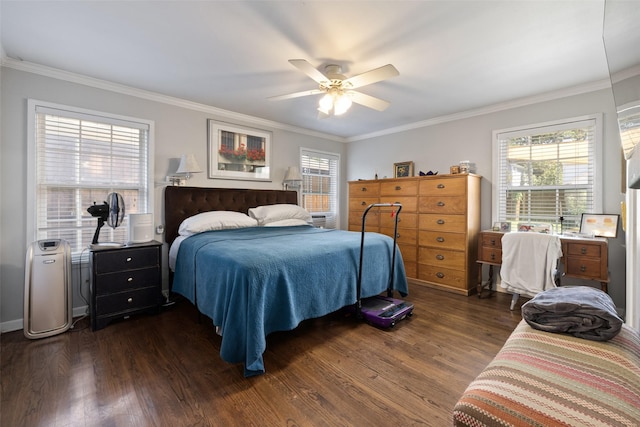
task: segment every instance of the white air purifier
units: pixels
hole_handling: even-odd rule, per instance
[[[140,243],[149,242],[154,239],[153,214],[151,213],[140,213],[136,214],[128,214],[128,234],[129,238],[128,242],[133,244]]]
[[[70,245],[65,240],[57,239],[34,241],[28,248],[26,258],[23,324],[25,337],[31,339],[44,338],[64,332],[72,326],[72,297],[71,256]]]

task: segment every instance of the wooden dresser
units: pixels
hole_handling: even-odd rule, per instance
[[[476,291],[476,280],[477,239],[480,223],[480,176],[471,174],[457,174],[374,180],[353,181],[349,183],[349,230],[360,231],[362,226],[362,213],[367,206],[373,203],[401,203],[403,207],[399,218],[397,242],[403,257],[407,276],[418,283],[447,290],[466,295]],[[367,216],[366,230],[393,236],[393,218],[387,211],[371,212]]]

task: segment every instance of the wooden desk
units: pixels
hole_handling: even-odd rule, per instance
[[[609,275],[608,268],[608,242],[606,238],[583,238],[568,236],[561,236],[562,251],[563,255],[561,259],[564,269],[563,276],[600,282],[601,288],[604,292],[608,292]],[[488,287],[490,295],[493,291],[492,286],[494,271],[494,266],[500,266],[502,262],[502,249],[501,240],[504,233],[489,230],[479,232],[478,247],[478,274],[477,293],[480,298],[484,288]],[[484,264],[489,265],[489,279],[485,285],[482,280]]]

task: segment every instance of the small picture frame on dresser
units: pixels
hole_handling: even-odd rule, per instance
[[[410,177],[414,176],[414,161],[407,161],[403,162],[394,163],[394,178],[406,177]]]
[[[501,222],[499,223],[500,227],[499,230],[503,232],[510,232],[511,230],[511,223],[509,222]]]

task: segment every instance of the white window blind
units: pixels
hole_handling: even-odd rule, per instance
[[[69,242],[73,253],[77,255],[91,243],[98,220],[86,211],[94,202],[102,204],[111,192],[120,193],[124,198],[126,213],[148,212],[150,205],[150,191],[149,186],[150,164],[149,123],[131,121],[107,115],[88,114],[68,107],[53,107],[34,104],[32,113],[34,126],[33,149],[33,191],[35,199],[35,240],[61,238]],[[123,224],[114,229],[105,224],[100,231],[99,241],[127,242],[127,216]]]
[[[494,221],[509,222],[513,231],[521,224],[550,223],[555,232],[579,231],[582,213],[600,213],[601,202],[598,196],[600,169],[597,153],[601,152],[599,145],[599,117],[588,117],[517,129],[494,132],[494,215]]]
[[[339,155],[303,149],[301,151],[301,168],[303,180],[302,185],[302,206],[306,209],[316,218],[320,218],[319,224],[324,218],[324,228],[337,228],[338,172],[340,159]]]

